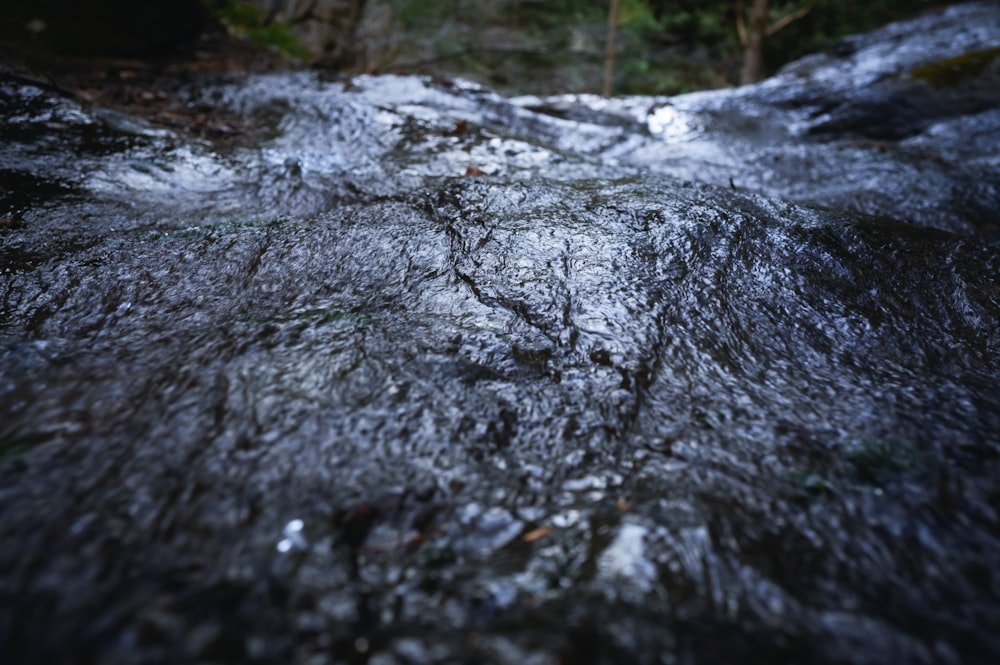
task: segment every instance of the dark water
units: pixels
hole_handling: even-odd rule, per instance
[[[959,58],[1000,44],[1000,6],[981,2],[851,41],[754,88],[665,99],[504,99],[470,84],[388,76],[333,83],[305,73],[284,73],[192,86],[190,101],[253,117],[270,131],[237,144],[188,139],[113,112],[87,108],[24,85],[1,81],[0,400],[0,644],[10,662],[529,663],[993,663],[1000,655],[1000,305],[998,61],[967,75]],[[949,85],[931,85],[915,67],[943,62]]]

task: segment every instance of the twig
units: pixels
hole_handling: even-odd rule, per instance
[[[796,11],[778,20],[767,29],[766,34],[769,38],[790,24],[808,15],[817,5],[819,0],[815,0]]]

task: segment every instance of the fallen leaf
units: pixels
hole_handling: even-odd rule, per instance
[[[529,543],[539,540],[547,535],[552,531],[551,527],[539,527],[523,535],[522,540]]]

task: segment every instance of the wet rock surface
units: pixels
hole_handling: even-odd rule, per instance
[[[1000,656],[1000,283],[997,62],[989,55],[1000,39],[1000,6],[979,2],[856,38],[837,53],[808,58],[760,86],[667,99],[505,98],[467,83],[391,77],[330,81],[303,72],[199,82],[182,94],[271,128],[250,140],[223,143],[186,137],[119,113],[88,107],[20,82],[0,81],[3,140],[0,247],[0,644],[14,662],[715,663],[719,662],[988,663]]]

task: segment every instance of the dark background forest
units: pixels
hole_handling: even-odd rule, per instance
[[[65,0],[12,0],[0,27],[0,37],[8,44],[63,53],[139,57],[163,54],[201,34],[221,29],[281,53],[292,61],[353,73],[399,72],[468,77],[508,93],[599,92],[605,84],[616,94],[667,94],[739,84],[745,52],[739,29],[751,23],[754,0],[441,0],[150,0],[141,3],[119,0],[82,2]],[[762,43],[763,76],[804,54],[832,48],[841,38],[947,3],[926,0],[770,0],[766,28],[776,28]],[[608,49],[609,12],[617,14],[612,49]],[[605,73],[610,57],[614,72]]]
[[[427,3],[410,0],[392,1],[399,29],[390,31],[385,46],[360,64],[378,69],[395,67],[470,75],[506,92],[599,92],[607,34],[608,0],[509,0],[503,3],[466,0]],[[615,50],[614,92],[622,94],[668,94],[738,84],[743,55],[736,20],[741,7],[749,19],[750,4],[727,0],[619,0]],[[770,3],[771,24],[802,9],[810,11],[766,39],[763,53],[767,73],[805,54],[831,48],[841,38],[945,3],[922,0],[822,0],[816,3],[777,0]]]

